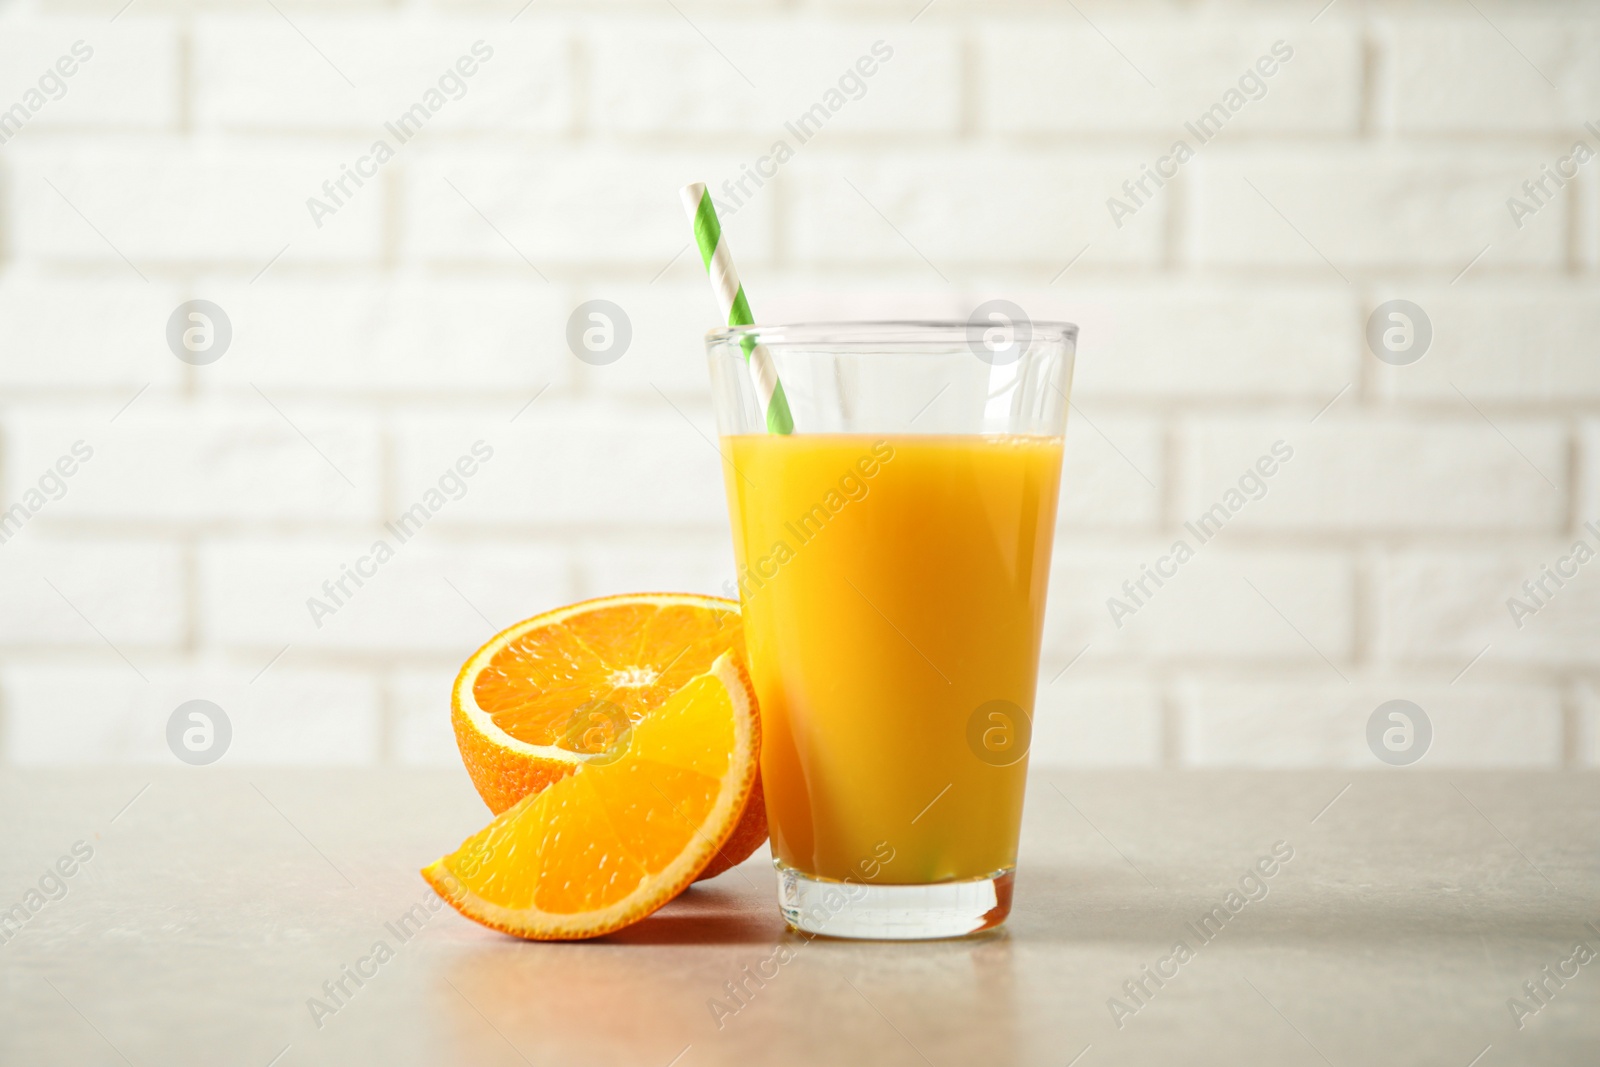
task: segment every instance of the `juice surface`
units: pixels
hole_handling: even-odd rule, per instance
[[[981,707],[1003,700],[1032,715],[1062,454],[1061,438],[1009,436],[740,435],[724,438],[724,476],[730,503],[746,640],[763,721],[762,774],[774,853],[784,864],[821,877],[903,885],[980,877],[1014,866],[1027,758],[1003,766],[981,757],[968,740]]]

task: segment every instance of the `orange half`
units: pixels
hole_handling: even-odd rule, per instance
[[[462,759],[479,794],[496,815],[592,762],[611,760],[618,739],[690,682],[707,673],[720,656],[731,655],[742,669],[745,654],[738,602],[709,596],[660,593],[603,597],[560,608],[518,623],[492,638],[464,664],[452,689],[452,721]],[[739,826],[699,875],[712,878],[749,857],[768,838],[765,811],[758,775]]]
[[[590,759],[540,792],[530,793],[455,851],[421,872],[441,897],[470,919],[508,934],[536,940],[578,939],[604,935],[644,918],[685,889],[734,832],[754,784],[760,749],[760,725],[748,675],[732,653],[723,653],[707,672],[687,682],[619,735],[602,758]]]

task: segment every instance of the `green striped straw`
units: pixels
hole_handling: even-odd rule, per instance
[[[703,183],[692,183],[681,189],[681,197],[692,223],[696,242],[719,306],[729,326],[754,326],[754,319],[734,265],[710,196]],[[761,402],[768,432],[776,434],[792,434],[794,426],[785,393],[770,352],[750,335],[741,339],[741,345]]]

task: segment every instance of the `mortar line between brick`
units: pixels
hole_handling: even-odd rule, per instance
[[[569,73],[568,89],[571,94],[572,104],[568,134],[571,139],[581,144],[592,140],[592,102],[589,90],[592,74],[595,66],[593,57],[589,54],[583,35],[575,33],[568,38],[567,45]]]
[[[1563,490],[1565,497],[1565,527],[1569,536],[1580,534],[1583,520],[1582,510],[1583,476],[1583,427],[1565,418],[1563,422],[1566,467]]]
[[[789,195],[789,177],[781,172],[769,184],[771,219],[770,239],[772,248],[771,269],[777,271],[792,269],[790,258],[790,237],[787,211],[791,199]],[[757,311],[757,321],[763,321]]]
[[[1579,177],[1569,181],[1560,189],[1563,212],[1563,225],[1562,242],[1566,273],[1573,275],[1580,273],[1582,250],[1581,190],[1583,185]]]
[[[176,42],[175,56],[177,68],[173,73],[176,83],[178,112],[177,119],[177,133],[186,138],[192,136],[194,103],[193,13],[186,13],[179,24]]]
[[[1197,244],[1191,231],[1196,213],[1193,209],[1192,196],[1193,176],[1181,173],[1168,182],[1168,194],[1165,200],[1162,239],[1162,268],[1168,272],[1177,272],[1191,267],[1189,251]]]
[[[180,600],[186,615],[181,638],[181,648],[192,659],[198,656],[201,649],[201,639],[200,609],[201,605],[200,542],[196,535],[185,539],[181,556],[180,580],[184,586]]]
[[[6,687],[0,686],[0,768],[7,768],[13,766],[9,745],[10,732],[9,727],[11,712],[7,698]],[[11,664],[5,659],[0,657],[0,671],[4,671]]]
[[[957,76],[958,80],[956,139],[958,143],[970,142],[978,135],[978,80],[981,75],[981,66],[978,54],[978,43],[974,40],[970,25],[964,25],[959,32],[957,44]]]
[[[1561,750],[1559,756],[1560,766],[1565,769],[1577,769],[1581,767],[1583,703],[1578,682],[1568,677],[1560,687],[1561,701]]]
[[[394,695],[394,667],[389,667],[379,673],[377,683],[378,712],[377,716],[376,761],[379,767],[397,767],[400,762],[395,751],[397,730],[395,721],[396,715]]]
[[[1351,641],[1353,665],[1358,672],[1368,671],[1379,659],[1375,644],[1378,626],[1375,617],[1378,599],[1375,586],[1380,569],[1377,550],[1373,545],[1364,543],[1356,547],[1351,554],[1351,618],[1352,628]]]
[[[401,476],[396,456],[398,449],[396,442],[397,431],[394,416],[381,417],[378,426],[379,466],[378,516],[373,525],[380,526],[399,514],[398,503],[400,499],[399,481]]]
[[[1372,26],[1368,24],[1363,26],[1360,41],[1360,70],[1357,88],[1357,138],[1364,141],[1373,139],[1380,125],[1379,106],[1379,95],[1384,89],[1387,55],[1382,47]]]
[[[1160,702],[1159,713],[1160,735],[1158,739],[1160,764],[1163,769],[1175,769],[1183,766],[1185,757],[1183,738],[1186,717],[1184,713],[1184,696],[1178,691],[1189,683],[1176,681],[1170,676],[1163,678],[1160,690]]]

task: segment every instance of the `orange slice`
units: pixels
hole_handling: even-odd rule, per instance
[[[683,891],[735,830],[755,779],[761,734],[753,693],[743,667],[731,652],[721,654],[709,671],[677,688],[664,702],[621,731],[601,758],[591,759],[538,793],[530,793],[454,852],[422,870],[423,876],[445,900],[468,918],[505,933],[536,940],[577,939],[604,935],[644,918]]]
[[[615,740],[690,681],[706,673],[720,656],[731,653],[742,667],[745,646],[737,601],[689,594],[634,594],[587,601],[535,616],[496,635],[465,663],[452,690],[452,721],[462,758],[477,790],[497,815],[593,761],[609,759]],[[699,877],[713,877],[750,856],[768,838],[765,810],[758,776],[739,826]]]

